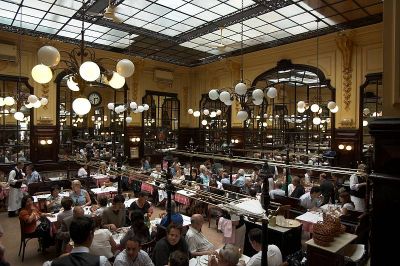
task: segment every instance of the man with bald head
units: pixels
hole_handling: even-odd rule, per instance
[[[203,235],[201,231],[204,221],[202,214],[194,214],[191,218],[191,224],[185,238],[189,248],[189,250],[192,256],[196,256],[209,255],[216,254],[215,248],[213,244]]]
[[[81,207],[83,206],[75,206],[73,210],[73,215],[64,219],[61,223],[61,226],[57,233],[57,238],[63,240],[62,246],[62,250],[64,251],[67,244],[69,243],[70,239],[70,234],[69,229],[73,218],[83,217],[84,215],[84,209]]]

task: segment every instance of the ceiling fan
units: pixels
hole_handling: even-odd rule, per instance
[[[223,42],[223,37],[224,39],[223,32],[224,27],[220,27],[220,36],[219,43],[215,44],[214,43],[207,45],[208,47],[218,49],[218,51],[222,53],[227,52],[226,48],[231,48],[233,50],[237,49],[235,43],[230,44],[226,43]]]
[[[211,44],[207,45],[211,48],[214,48],[219,50],[220,52],[224,52],[227,47],[230,47],[230,45],[223,42],[223,31],[224,27],[220,27],[220,38],[219,43],[215,44]]]
[[[90,15],[96,17],[104,18],[108,20],[112,21],[116,23],[122,23],[122,20],[115,14],[118,13],[119,6],[114,5],[111,0],[109,0],[108,3],[108,5],[105,10],[104,13],[97,13],[89,11],[87,12],[89,16]]]

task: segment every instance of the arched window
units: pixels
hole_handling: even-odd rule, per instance
[[[223,143],[228,143],[229,139],[229,135],[231,123],[231,107],[226,105],[220,101],[214,101],[209,98],[208,94],[203,94],[200,103],[200,115],[199,119],[200,137],[201,142],[200,147],[204,152],[214,152],[221,151],[221,147]],[[205,112],[203,111],[208,110]]]
[[[157,150],[174,149],[178,147],[178,133],[180,124],[180,120],[179,116],[180,112],[180,103],[175,93],[168,93],[153,91],[146,91],[146,93],[142,100],[143,104],[149,104],[149,110],[143,113],[143,133],[144,155],[151,155],[155,154]]]
[[[94,155],[104,159],[108,159],[112,156],[119,157],[123,156],[125,152],[125,145],[124,147],[126,133],[125,120],[126,115],[125,112],[119,114],[108,108],[108,103],[114,103],[114,106],[125,105],[127,97],[127,85],[120,89],[116,90],[105,84],[100,82],[91,82],[84,90],[77,93],[70,90],[67,85],[67,81],[69,77],[66,73],[62,72],[57,77],[55,81],[57,85],[57,123],[56,121],[59,134],[59,155],[74,155],[82,149],[85,149],[87,143],[93,143],[99,152]],[[77,115],[72,108],[72,102],[78,96],[80,92],[92,102],[91,110],[87,115],[81,116]]]
[[[334,129],[334,114],[327,108],[327,103],[335,100],[335,90],[320,69],[312,66],[297,64],[292,64],[290,60],[280,60],[276,67],[261,74],[254,80],[252,86],[259,88],[275,87],[278,93],[276,97],[265,102],[260,106],[251,106],[251,115],[249,120],[245,122],[246,131],[245,144],[246,149],[252,149],[258,152],[263,152],[270,156],[281,158],[282,151],[288,149],[292,154],[293,160],[322,159],[322,154],[326,151],[331,150],[331,139]]]

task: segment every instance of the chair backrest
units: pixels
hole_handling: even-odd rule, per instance
[[[157,241],[166,236],[167,234],[167,232],[166,227],[163,226],[158,224],[157,227],[157,231],[155,239]]]
[[[141,245],[141,249],[145,251],[151,258],[152,254],[152,253],[157,241],[155,240],[157,239],[152,239],[151,241],[144,243]]]

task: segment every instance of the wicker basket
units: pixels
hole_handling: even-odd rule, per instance
[[[316,233],[320,235],[331,236],[333,235],[332,228],[330,225],[322,222],[317,222],[313,227],[313,233]]]
[[[313,239],[315,239],[325,242],[332,242],[334,239],[335,238],[331,235],[322,235],[314,232],[313,235]]]
[[[330,242],[321,241],[317,239],[313,238],[315,244],[322,246],[329,246],[330,244]]]

